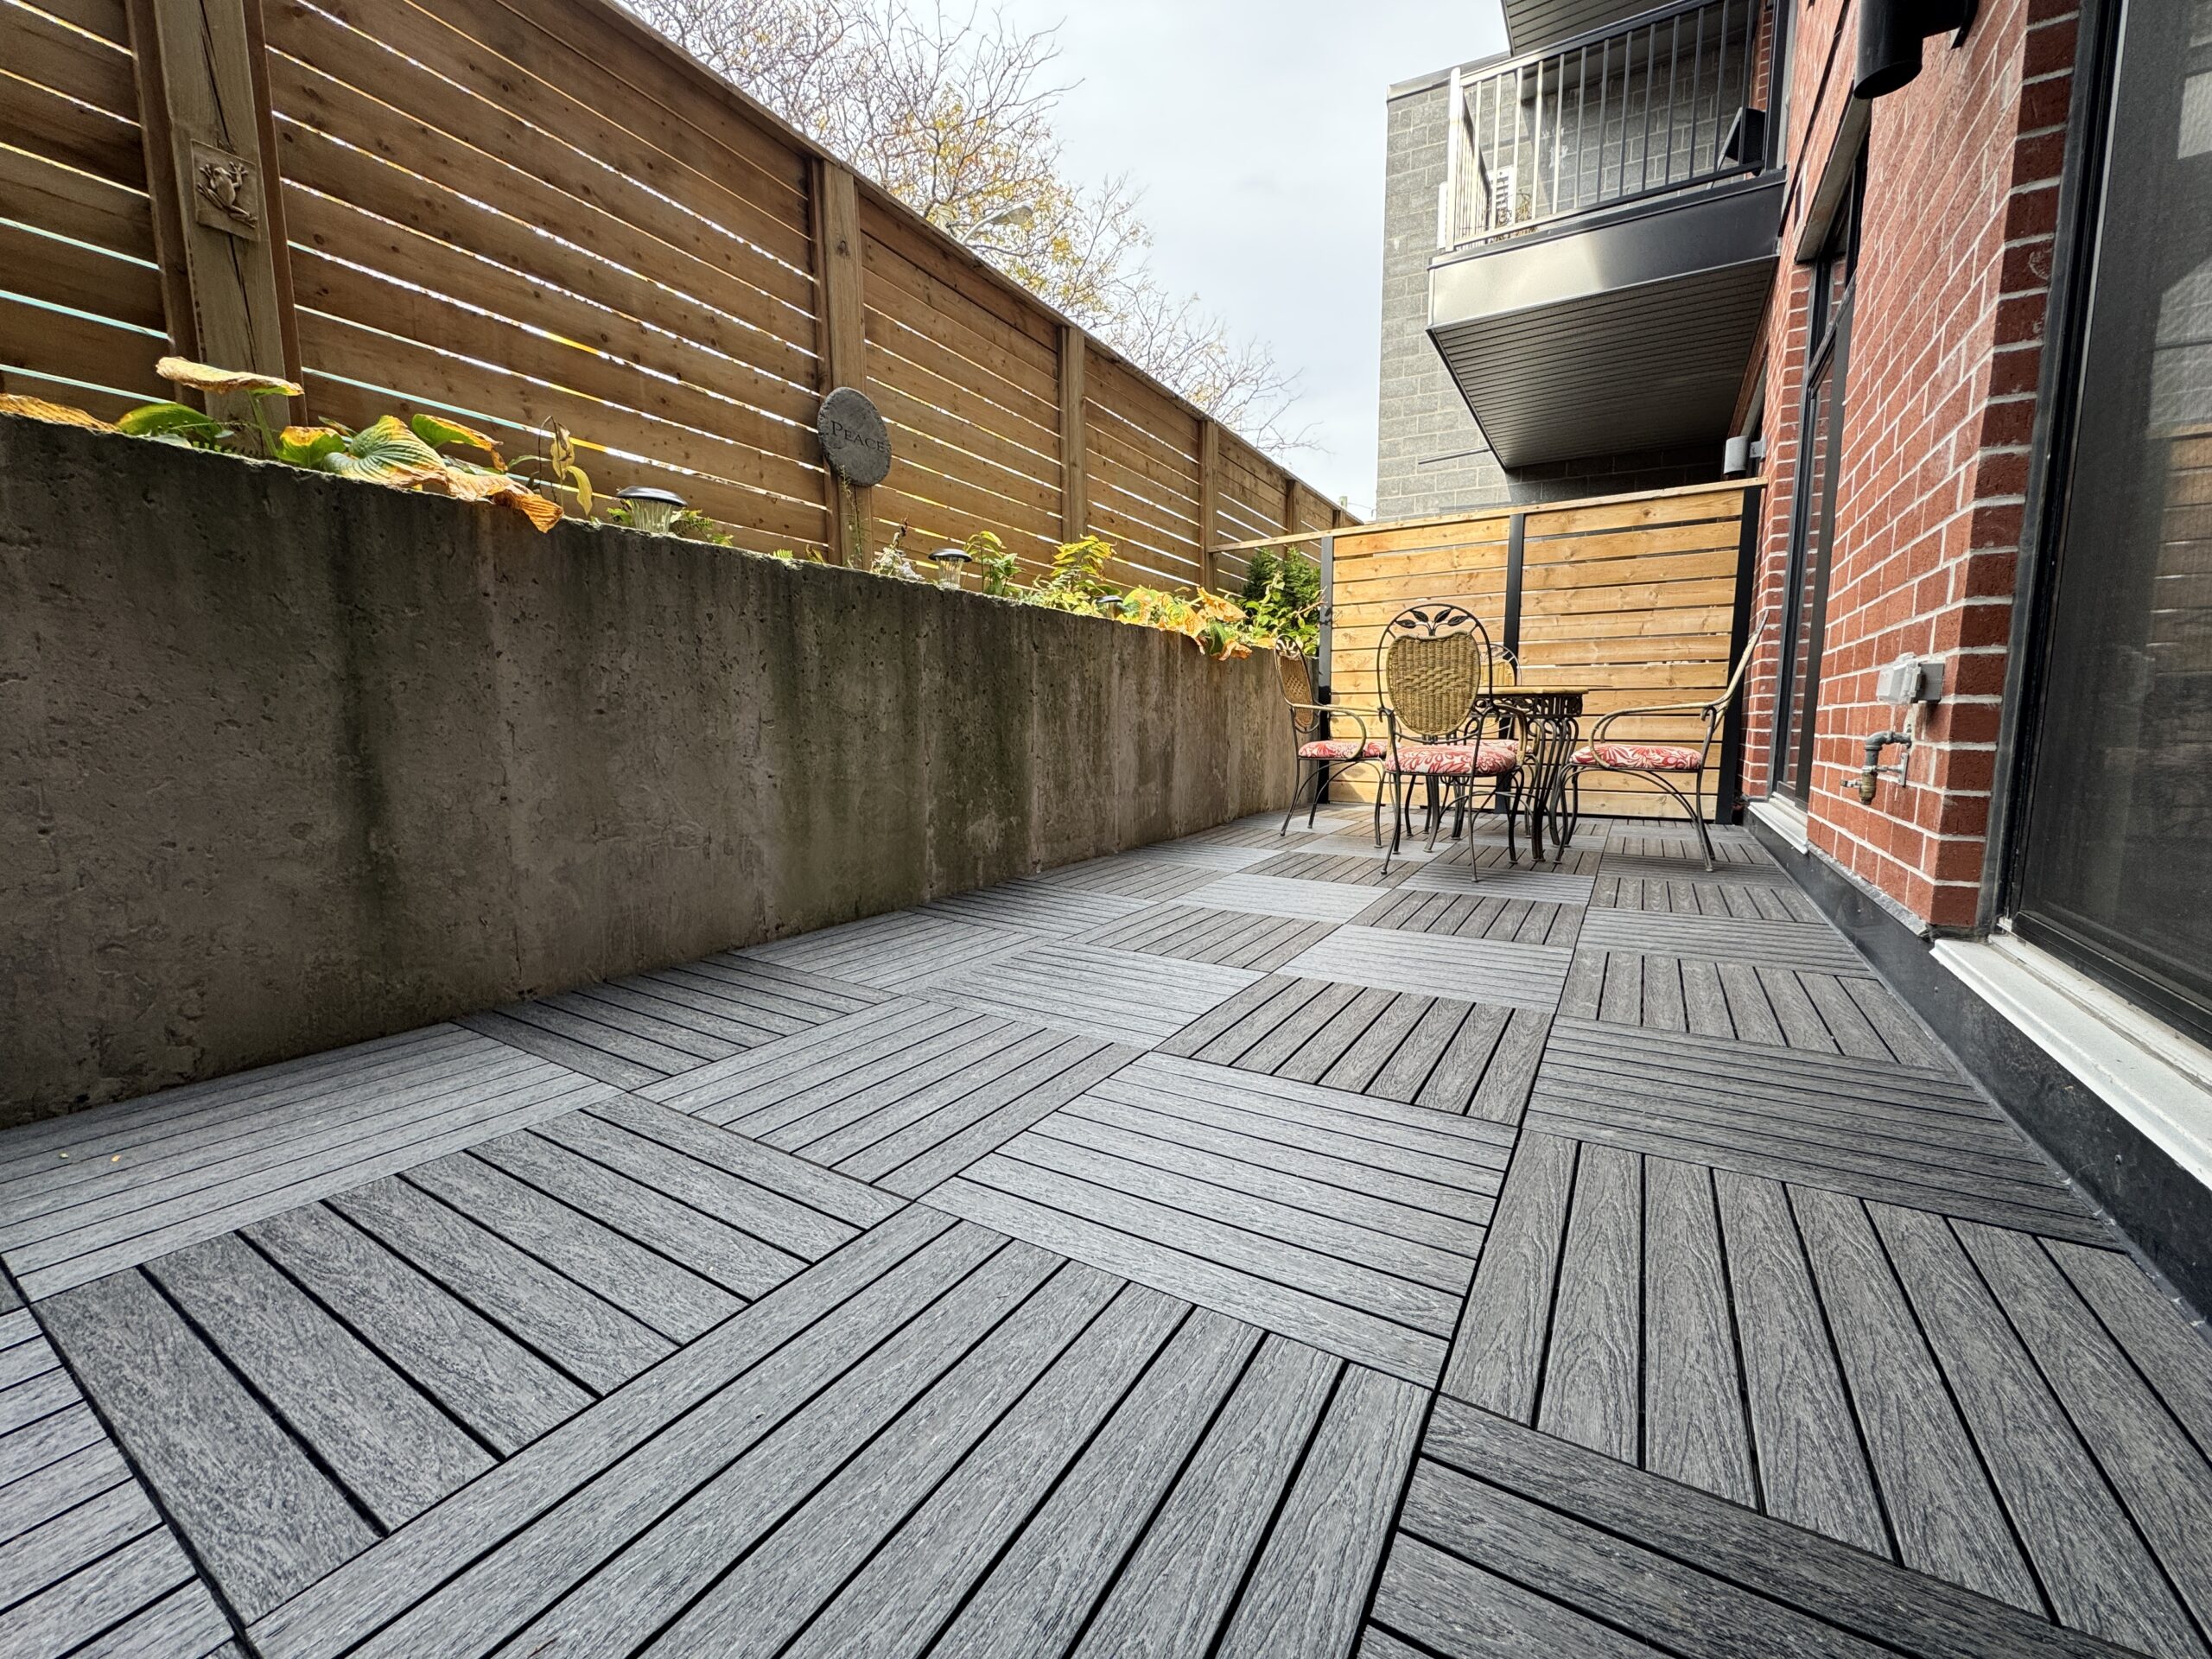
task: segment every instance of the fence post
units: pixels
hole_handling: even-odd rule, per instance
[[[813,157],[810,179],[810,226],[817,305],[817,339],[819,389],[823,395],[848,385],[865,391],[867,381],[862,250],[856,180],[850,170],[823,156]],[[830,550],[839,564],[864,564],[867,560],[865,537],[871,517],[871,491],[847,486],[824,467],[825,502],[829,512]]]
[[[1747,646],[1753,594],[1758,584],[1758,568],[1764,485],[1753,484],[1744,488],[1740,516],[1738,557],[1726,672],[1730,672]],[[1745,803],[1741,776],[1750,678],[1748,672],[1724,714],[1719,764],[1714,793],[1714,821],[1726,823],[1740,822]]]
[[[1075,326],[1064,322],[1058,328],[1058,350],[1061,480],[1061,536],[1064,542],[1077,541],[1088,533],[1087,438],[1084,370],[1086,336]]]
[[[259,0],[127,0],[142,115],[142,133],[171,341],[179,353],[222,367],[295,378],[301,372],[280,188],[276,171]],[[209,394],[208,409],[218,416],[243,416],[251,404],[246,394]]]
[[[1503,651],[1517,663],[1521,643],[1526,512],[1515,511],[1510,517],[1503,610],[1500,643]]]
[[[1199,421],[1198,463],[1199,473],[1198,539],[1198,586],[1211,591],[1217,587],[1215,545],[1218,512],[1218,475],[1219,427],[1212,418],[1201,416]]]

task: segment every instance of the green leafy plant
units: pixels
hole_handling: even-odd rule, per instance
[[[407,423],[389,414],[359,431],[334,423],[276,426],[269,416],[270,400],[304,397],[302,386],[277,377],[220,368],[171,356],[158,360],[156,372],[171,383],[206,393],[243,394],[249,401],[247,420],[227,419],[176,401],[156,402],[130,410],[111,425],[79,410],[28,398],[0,397],[0,410],[197,448],[245,454],[286,465],[401,488],[435,491],[460,499],[499,503],[520,512],[543,531],[563,517],[561,506],[512,476],[492,440],[480,431],[428,413],[417,413]],[[488,457],[489,465],[442,454],[442,446],[467,447]]]
[[[1319,618],[1322,601],[1319,565],[1290,550],[1262,549],[1253,556],[1241,594],[1253,631],[1273,636],[1276,648],[1309,655],[1318,649]]]
[[[691,508],[686,508],[675,514],[670,528],[677,536],[719,547],[728,548],[734,545],[734,537],[702,511]]]

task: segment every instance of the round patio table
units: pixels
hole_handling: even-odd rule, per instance
[[[1577,685],[1512,685],[1494,690],[1485,701],[1521,744],[1520,769],[1526,786],[1525,801],[1532,862],[1543,862],[1547,826],[1552,831],[1552,862],[1560,860],[1574,829],[1566,810],[1567,785],[1579,741],[1579,722],[1590,687]]]

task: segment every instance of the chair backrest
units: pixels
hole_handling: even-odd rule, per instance
[[[1424,741],[1464,735],[1478,705],[1487,699],[1494,688],[1496,653],[1485,628],[1472,611],[1454,601],[1426,601],[1402,611],[1383,630],[1377,645],[1377,683],[1402,733]]]
[[[1745,677],[1750,664],[1759,650],[1773,613],[1771,607],[1762,611],[1747,636],[1745,645],[1734,666],[1728,681],[1720,694],[1707,706],[1725,711],[1738,692]]]
[[[1304,655],[1278,651],[1275,654],[1281,689],[1290,709],[1294,739],[1301,745],[1320,735],[1325,716],[1312,712],[1311,706],[1319,702],[1308,659]]]

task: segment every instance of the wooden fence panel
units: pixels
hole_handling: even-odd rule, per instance
[[[1202,576],[1205,545],[1331,518],[1318,496],[1096,343],[871,186],[815,245],[823,203],[854,200],[849,172],[608,0],[249,0],[245,14],[276,240],[278,306],[308,392],[306,416],[358,425],[386,412],[439,411],[487,429],[513,457],[541,453],[556,425],[570,432],[601,493],[633,484],[674,489],[754,551],[824,547],[836,500],[811,429],[833,373],[874,398],[893,433],[893,473],[862,499],[864,558],[894,537],[916,555],[990,530],[1037,575],[1065,536],[1090,529],[1118,543],[1112,581],[1186,587]],[[0,385],[111,413],[169,390],[152,374],[156,358],[193,334],[193,280],[175,252],[175,177],[149,178],[139,92],[162,132],[162,80],[132,52],[149,0],[0,0]],[[1228,555],[1216,575],[1235,588],[1246,562]],[[852,272],[825,306],[823,271]],[[832,364],[830,308],[848,342]]]
[[[435,15],[408,3],[269,8],[271,73],[304,364],[314,407],[349,421],[397,404],[453,412],[528,452],[554,423],[575,433],[599,489],[649,483],[675,489],[756,550],[823,543],[827,533],[824,480],[810,431],[817,376],[802,158],[766,166],[755,133],[729,110],[705,109],[701,127],[632,95],[617,101],[621,59],[594,63],[493,0],[457,0]]]
[[[1173,588],[1192,587],[1200,581],[1198,416],[1135,374],[1127,365],[1095,349],[1089,355],[1085,371],[1086,433],[1090,465],[1090,528],[1116,545],[1120,556],[1108,574],[1116,583]]]
[[[986,530],[998,535],[1032,576],[1048,568],[1060,531],[1060,471],[1058,448],[1058,357],[1056,326],[872,196],[862,202],[868,387],[892,430],[893,461],[889,480],[874,492],[875,542],[880,545],[904,527],[901,543],[909,553],[926,554]]]
[[[1401,609],[1426,598],[1455,598],[1474,609],[1499,643],[1516,638],[1522,683],[1588,685],[1583,729],[1617,709],[1700,702],[1718,695],[1726,683],[1736,614],[1745,486],[1731,484],[1611,500],[1485,514],[1452,523],[1336,534],[1332,696],[1337,702],[1371,708],[1380,698],[1375,651],[1382,629]],[[1639,817],[1679,810],[1643,780],[1601,774],[1582,793],[1586,813]],[[1652,716],[1623,727],[1617,736],[1694,742],[1703,729],[1695,715]],[[1518,614],[1508,617],[1509,575],[1516,516],[1522,520]],[[1719,783],[1719,744],[1707,775],[1702,805],[1710,815]],[[1370,799],[1373,793],[1348,781],[1346,794]]]
[[[46,0],[39,6],[0,0],[7,49],[0,54],[0,384],[7,391],[84,406],[107,416],[165,391],[152,368],[168,346],[161,274],[156,257],[130,30],[122,0]]]

